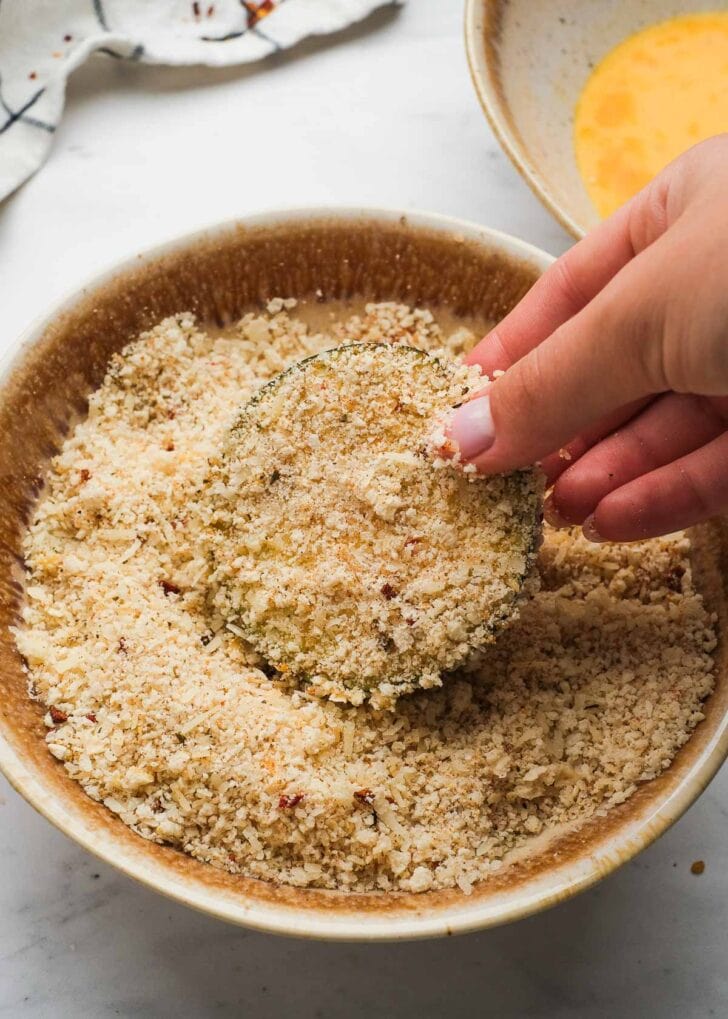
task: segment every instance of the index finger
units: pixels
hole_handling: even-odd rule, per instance
[[[654,202],[655,188],[649,186],[560,257],[537,281],[515,308],[469,352],[465,363],[477,364],[490,376],[497,370],[504,371],[541,343],[557,329],[586,306],[633,257],[659,237],[664,230],[664,218],[655,215]],[[662,199],[660,178],[655,183],[659,205]],[[642,229],[634,229],[638,222]]]

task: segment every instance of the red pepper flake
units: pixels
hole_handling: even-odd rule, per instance
[[[423,541],[423,537],[413,536],[406,539],[404,545],[405,548],[411,547],[415,547]]]
[[[128,651],[128,646],[124,636],[119,639],[117,646],[119,654],[120,653],[126,654]]]
[[[166,439],[163,444],[163,449],[166,451],[174,451],[175,447],[174,443],[172,439]]]
[[[366,788],[355,791],[353,795],[355,800],[368,806],[373,806],[375,795],[371,789]]]
[[[391,600],[396,597],[398,593],[389,583],[384,583],[380,589],[381,593],[385,598],[387,600]]]
[[[181,589],[175,584],[169,581],[163,579],[159,581],[159,583],[163,590],[165,596],[169,596],[171,594],[179,594]]]
[[[192,4],[192,9],[195,19],[199,19],[200,15],[200,3],[196,0]]]
[[[692,874],[698,876],[703,874],[705,870],[705,865],[704,861],[700,860],[695,860],[692,864],[690,869]]]
[[[214,9],[214,4],[210,4],[207,10],[207,16],[208,18],[213,16],[215,8]]]
[[[31,71],[28,76],[30,80],[36,80],[37,78],[37,74],[35,71]]]
[[[54,724],[60,724],[65,723],[68,719],[68,714],[54,706],[49,706],[49,713]]]
[[[81,482],[85,483],[91,478],[91,474],[89,470],[85,468],[80,470],[80,476]]]
[[[257,22],[261,20],[269,14],[275,9],[275,4],[274,0],[262,0],[262,2],[252,2],[252,0],[241,0],[242,5],[247,12],[248,16],[247,20],[248,24],[248,28],[253,28]]]
[[[91,722],[94,723],[98,722],[97,721],[97,717],[95,713],[91,712],[88,712],[85,717]]]
[[[278,805],[279,809],[294,809],[304,800],[304,794],[293,794],[291,795],[281,795],[279,798]]]

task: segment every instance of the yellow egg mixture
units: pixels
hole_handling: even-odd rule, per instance
[[[611,50],[592,73],[578,102],[575,117],[575,148],[579,169],[589,194],[600,214],[606,217],[637,192],[675,157],[699,141],[728,130],[728,11],[679,16],[636,33]]]

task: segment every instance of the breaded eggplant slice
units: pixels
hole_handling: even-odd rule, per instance
[[[356,343],[333,349],[295,364],[258,391],[233,424],[212,478],[214,587],[217,608],[274,668],[302,680],[311,692],[337,701],[390,707],[401,693],[441,685],[443,675],[465,663],[477,649],[491,642],[511,613],[534,561],[540,536],[542,484],[533,470],[485,478],[431,457],[427,445],[434,421],[483,383],[476,369],[437,360],[421,350],[403,345]]]

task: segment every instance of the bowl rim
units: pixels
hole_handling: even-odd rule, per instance
[[[433,937],[477,931],[528,916],[569,898],[591,886],[648,846],[684,813],[712,779],[728,753],[728,713],[666,798],[649,804],[647,809],[600,842],[598,847],[552,867],[516,888],[468,903],[465,896],[457,904],[431,908],[423,897],[423,909],[393,914],[357,912],[356,895],[351,895],[351,908],[334,911],[253,900],[196,882],[189,883],[160,862],[150,860],[145,852],[146,843],[140,836],[133,848],[119,846],[112,833],[96,828],[85,818],[55,799],[19,753],[0,731],[0,770],[18,793],[58,829],[99,858],[147,886],[183,904],[217,918],[260,931],[298,937],[343,941],[390,941]],[[22,359],[25,352],[63,312],[114,277],[172,252],[224,235],[233,229],[310,221],[405,223],[410,227],[486,244],[508,256],[527,262],[543,272],[554,258],[527,242],[465,220],[437,214],[381,208],[317,207],[278,210],[228,220],[173,238],[111,263],[62,295],[11,344],[0,366],[0,384]]]
[[[538,170],[529,159],[503,107],[502,99],[496,86],[497,70],[484,43],[486,32],[486,16],[494,0],[465,0],[464,19],[465,46],[470,75],[479,101],[497,141],[519,174],[525,181],[536,196],[571,236],[578,240],[585,236],[587,230],[569,214],[552,193]]]

